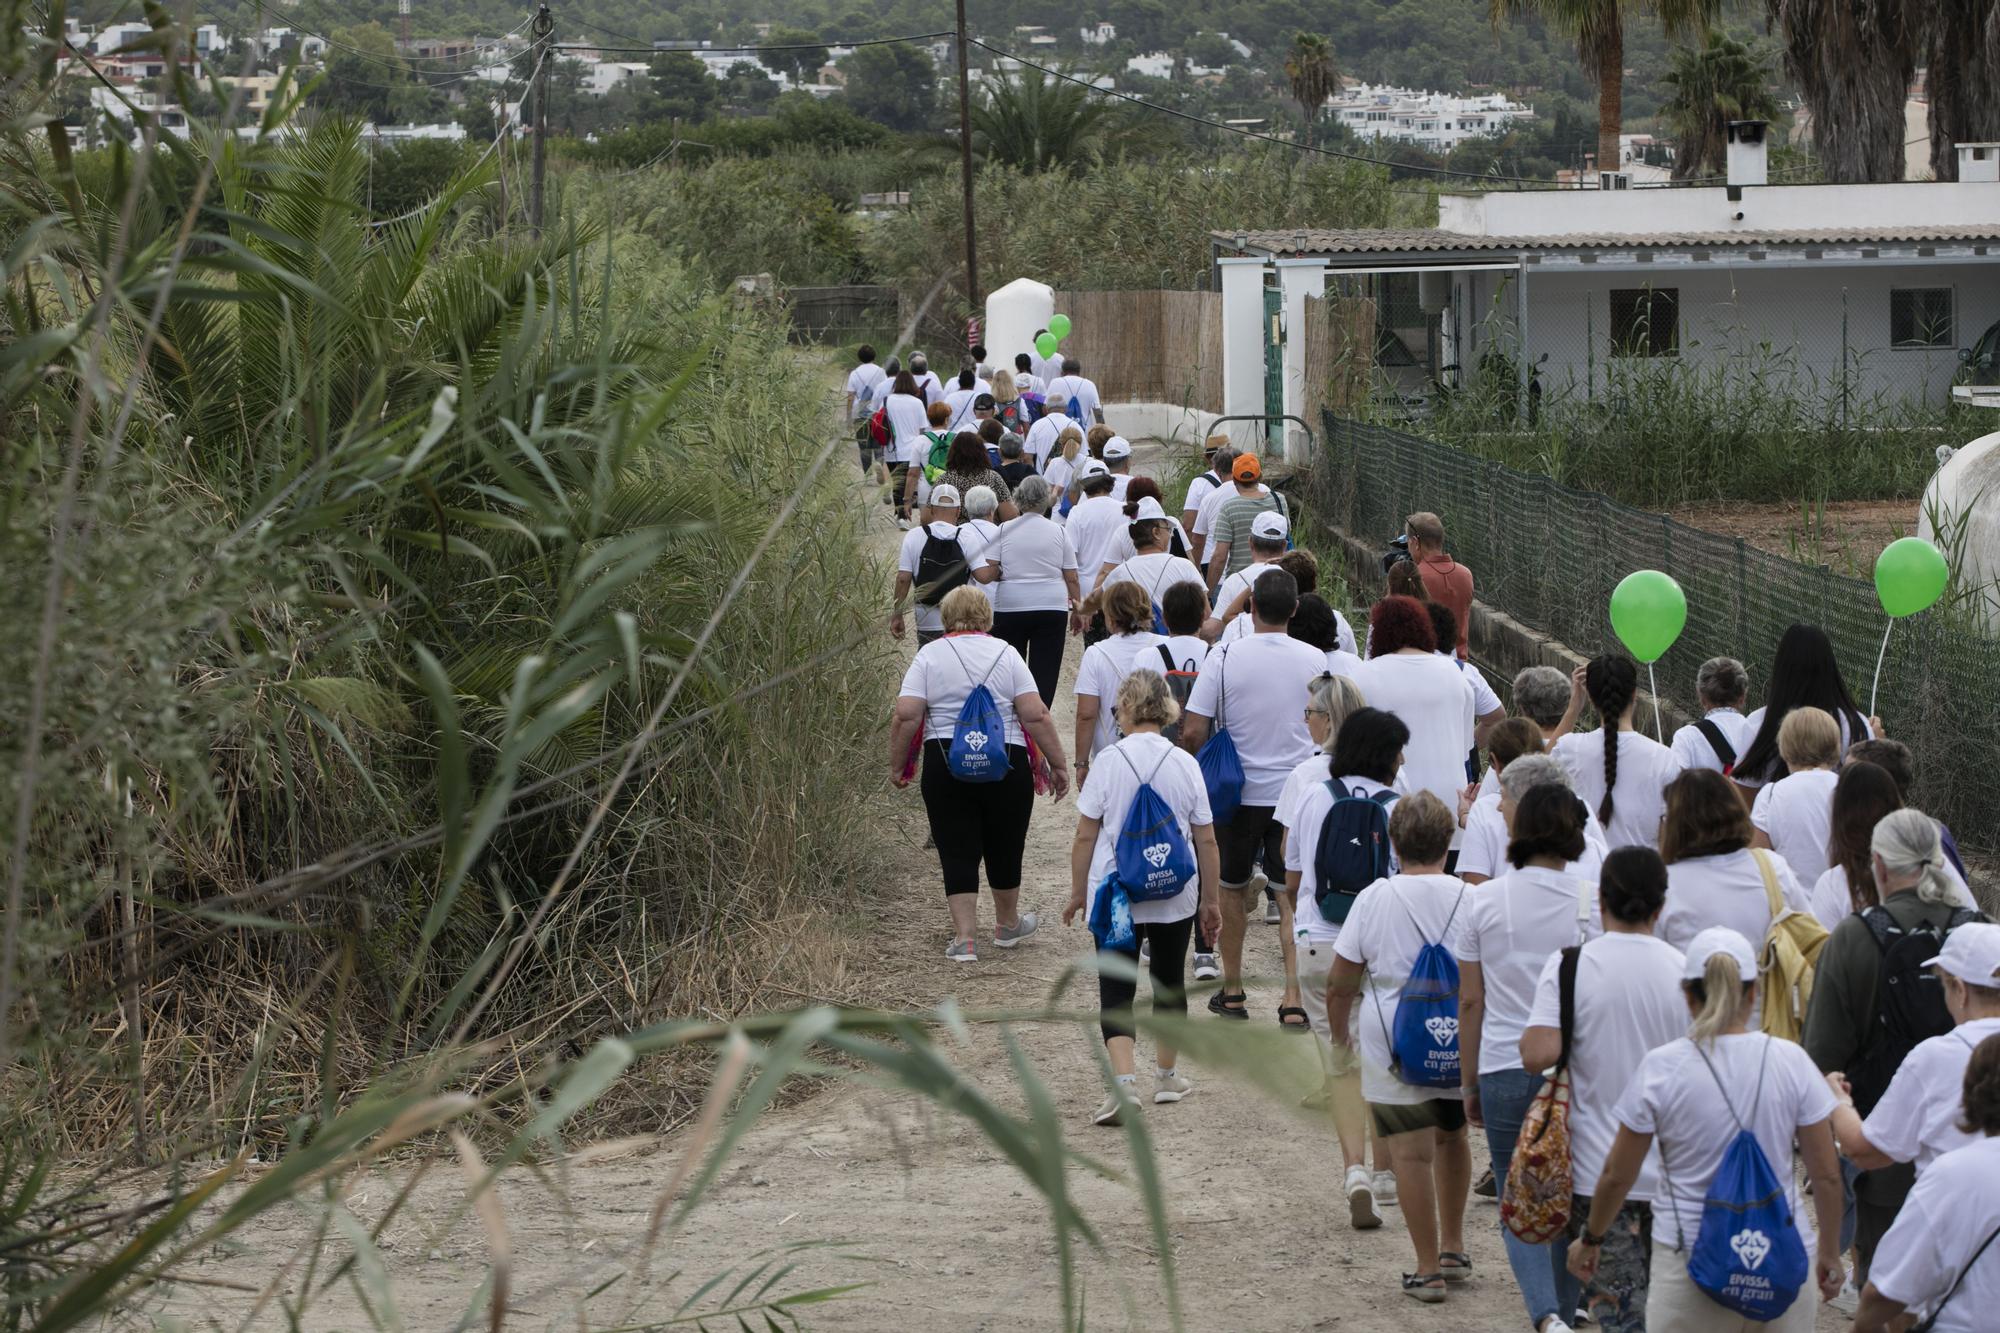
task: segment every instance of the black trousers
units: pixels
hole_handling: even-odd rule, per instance
[[[1147,969],[1151,982],[1153,1013],[1187,1013],[1185,990],[1185,961],[1195,920],[1193,915],[1175,922],[1136,924],[1135,935],[1149,943],[1149,961]],[[1132,1012],[1137,990],[1135,982],[1100,974],[1100,1026],[1103,1037],[1134,1036]],[[1107,949],[1099,952],[1138,961],[1136,947],[1130,954]]]
[[[1026,660],[1044,705],[1052,705],[1057,688],[1068,628],[1068,613],[1064,611],[1013,611],[996,613],[993,622],[993,634],[1016,649]]]
[[[931,739],[924,744],[920,789],[926,808],[931,834],[940,862],[946,896],[978,893],[981,862],[990,888],[997,891],[1017,890],[1021,884],[1025,844],[1035,794],[1025,746],[1007,746],[1010,769],[1001,781],[984,783],[964,782],[952,775],[947,765],[948,743]]]

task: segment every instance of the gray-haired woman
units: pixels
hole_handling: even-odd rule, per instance
[[[975,576],[988,584],[995,610],[993,634],[1014,647],[1026,661],[1045,705],[1052,702],[1057,688],[1070,612],[1080,602],[1076,551],[1065,529],[1047,516],[1056,494],[1048,481],[1036,475],[1025,478],[1013,495],[1021,515],[1003,524],[986,554],[990,562]]]

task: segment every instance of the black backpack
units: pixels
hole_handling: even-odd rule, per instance
[[[1884,907],[1877,905],[1861,913],[1880,951],[1874,1031],[1860,1058],[1847,1071],[1856,1110],[1864,1117],[1874,1108],[1910,1051],[1923,1040],[1952,1031],[1954,1024],[1945,1004],[1942,982],[1922,964],[1939,954],[1949,933],[1965,923],[1986,920],[1982,913],[1970,908],[1956,908],[1942,930],[1926,921],[1905,930]]]
[[[917,604],[928,607],[937,607],[947,594],[968,582],[970,577],[967,559],[959,539],[960,528],[954,528],[951,537],[941,537],[926,526],[924,544],[921,551],[915,578]]]
[[[1157,646],[1163,665],[1162,675],[1184,718],[1189,700],[1198,677],[1198,670],[1187,669],[1193,659],[1187,664],[1176,664],[1167,645],[1163,643]],[[1171,740],[1178,742],[1182,723],[1177,719],[1171,726],[1162,729],[1162,735]]]

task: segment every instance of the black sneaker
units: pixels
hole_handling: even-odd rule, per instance
[[[1473,1193],[1479,1197],[1490,1200],[1497,1199],[1497,1186],[1494,1174],[1490,1168],[1483,1173],[1479,1181],[1473,1186]]]

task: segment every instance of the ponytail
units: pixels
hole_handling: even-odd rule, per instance
[[[1605,792],[1597,812],[1599,822],[1608,826],[1613,817],[1619,743],[1619,724],[1624,712],[1636,696],[1637,680],[1636,666],[1623,655],[1605,654],[1592,659],[1586,669],[1585,686],[1592,703],[1600,715],[1604,746],[1604,770]]]
[[[1702,980],[1683,983],[1686,990],[1701,1006],[1691,1025],[1690,1036],[1698,1045],[1712,1046],[1719,1036],[1746,1021],[1750,1010],[1754,978],[1746,979],[1742,977],[1737,960],[1725,951],[1719,950],[1707,959]]]
[[[1881,858],[1886,869],[1895,875],[1918,874],[1913,888],[1919,900],[1927,904],[1942,904],[1956,899],[1955,886],[1946,872],[1939,827],[1936,821],[1919,810],[1906,807],[1884,816],[1875,826],[1870,839],[1871,852]]]

